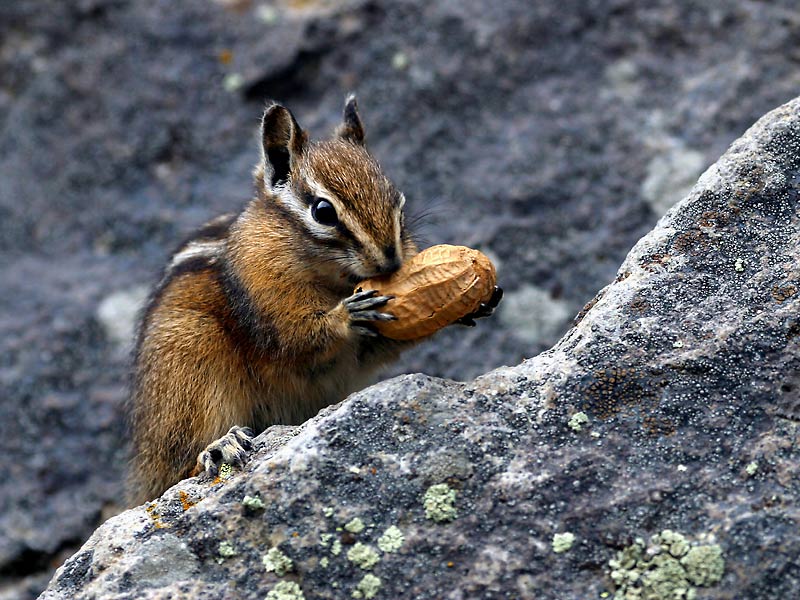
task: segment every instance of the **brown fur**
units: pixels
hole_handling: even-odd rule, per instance
[[[365,385],[378,367],[398,356],[408,343],[359,335],[351,327],[350,314],[341,301],[352,294],[354,281],[379,268],[382,258],[375,252],[396,243],[399,195],[361,144],[352,119],[345,131],[348,135],[312,145],[290,117],[271,106],[265,117],[265,127],[278,127],[279,131],[264,131],[265,157],[285,142],[291,149],[291,190],[295,195],[307,193],[310,178],[334,195],[345,209],[340,220],[367,234],[369,241],[359,251],[357,270],[353,270],[319,243],[278,199],[271,179],[274,170],[268,159],[256,169],[256,196],[235,220],[219,219],[181,247],[184,253],[196,243],[219,244],[220,255],[178,256],[154,295],[140,328],[131,411],[134,454],[129,482],[130,502],[140,503],[154,497],[193,471],[198,453],[236,424],[260,432],[273,423],[296,424]],[[417,252],[413,243],[403,231],[399,251],[404,259]]]

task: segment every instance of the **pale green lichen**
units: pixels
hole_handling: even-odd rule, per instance
[[[703,545],[692,547],[680,561],[686,570],[688,580],[698,586],[708,586],[713,585],[720,581],[724,572],[724,560],[722,557],[722,551],[719,545]]]
[[[218,552],[219,556],[223,559],[232,557],[237,555],[238,553],[230,542],[226,541],[223,541],[219,543]]]
[[[656,599],[686,598],[691,586],[687,583],[685,571],[677,559],[667,554],[660,554],[653,557],[650,562],[650,568],[643,572],[641,581],[643,589],[646,590],[645,597]]]
[[[563,553],[568,551],[572,546],[575,540],[575,536],[570,532],[566,532],[562,533],[557,533],[553,535],[552,546],[553,552],[558,553]]]
[[[305,600],[305,597],[301,589],[297,583],[288,581],[281,581],[276,584],[274,588],[267,593],[266,600]]]
[[[371,574],[366,574],[358,584],[356,589],[352,593],[352,598],[362,598],[368,600],[374,598],[377,594],[381,586],[381,580],[377,577]]]
[[[325,548],[327,548],[330,544],[333,537],[333,533],[322,533],[320,536],[320,545]]]
[[[742,272],[745,270],[744,263],[743,259],[739,258],[737,258],[735,262],[734,267],[737,272]]]
[[[331,554],[335,556],[337,556],[341,553],[342,549],[342,545],[340,540],[336,539],[333,543],[331,549]]]
[[[745,470],[748,476],[752,476],[755,475],[758,470],[759,466],[757,461],[753,461],[746,465]]]
[[[578,432],[582,431],[583,427],[589,423],[589,417],[583,412],[577,412],[568,420],[568,426],[574,431]]]
[[[266,571],[276,573],[277,576],[282,576],[293,569],[293,561],[276,547],[272,547],[262,559]]]
[[[332,517],[334,513],[334,509],[331,507],[325,507],[321,510],[323,511],[323,515],[328,518]]]
[[[259,497],[255,497],[247,495],[245,495],[241,502],[244,507],[251,510],[260,510],[265,508],[265,504]]]
[[[363,521],[358,517],[356,517],[344,525],[344,529],[352,533],[356,534],[362,532],[365,528]]]
[[[323,557],[320,559],[320,563],[319,563],[322,568],[327,568],[329,565],[329,561],[328,557]]]
[[[405,540],[404,535],[398,527],[391,525],[378,540],[377,542],[379,549],[386,553],[396,552],[403,544]]]
[[[694,545],[682,534],[669,530],[653,536],[648,544],[640,538],[617,554],[616,558],[609,561],[612,579],[617,586],[614,600],[693,600],[697,594],[695,586],[712,586],[720,580],[724,571],[724,562],[721,549],[718,545]]]
[[[427,518],[439,522],[443,522],[450,521],[456,518],[457,512],[455,507],[456,495],[456,491],[451,488],[446,484],[436,484],[429,487],[424,496],[423,502]]]
[[[348,559],[362,569],[367,570],[371,569],[376,564],[379,562],[380,558],[378,554],[371,546],[358,542],[348,551],[347,556]]]
[[[233,473],[233,466],[227,463],[223,463],[219,468],[218,475],[219,479],[223,480],[227,480],[231,477]]]
[[[655,544],[659,544],[661,548],[667,551],[674,557],[680,557],[685,555],[690,548],[689,543],[682,534],[668,530],[664,530],[658,535],[654,536],[653,541]]]

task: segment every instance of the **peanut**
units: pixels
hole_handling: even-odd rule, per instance
[[[461,246],[437,245],[423,251],[405,263],[400,270],[388,277],[367,279],[359,284],[360,289],[377,289],[380,294],[395,296],[386,305],[385,311],[394,315],[397,320],[379,322],[374,325],[383,336],[398,340],[411,340],[426,337],[461,318],[476,311],[482,302],[488,302],[492,295],[496,281],[495,267],[488,258],[479,251]]]

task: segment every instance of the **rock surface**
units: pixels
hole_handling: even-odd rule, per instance
[[[515,367],[497,369],[467,384],[418,375],[401,376],[356,394],[301,427],[270,429],[259,438],[262,447],[244,469],[219,482],[183,481],[154,502],[112,518],[56,574],[42,598],[300,598],[348,598],[689,598],[770,600],[795,596],[800,585],[797,557],[800,553],[800,405],[798,398],[800,354],[800,98],[766,115],[703,174],[695,188],[630,251],[613,283],[602,290],[554,348]]]
[[[127,371],[123,339],[134,289],[152,285],[171,248],[199,222],[238,205],[251,194],[250,170],[258,155],[254,129],[266,98],[283,100],[313,134],[322,135],[336,123],[346,92],[358,92],[371,148],[406,195],[413,213],[430,213],[421,231],[427,243],[469,244],[495,257],[509,303],[507,312],[473,330],[453,329],[406,356],[392,373],[418,372],[465,381],[502,364],[515,364],[550,347],[567,328],[573,315],[609,281],[633,244],[654,225],[665,207],[757,117],[795,96],[800,85],[797,13],[795,3],[740,0],[727,3],[547,0],[491,3],[474,0],[347,0],[182,0],[30,0],[0,2],[0,403],[0,449],[6,466],[0,485],[0,599],[27,600],[39,594],[50,574],[119,505],[125,433],[122,411]],[[531,309],[548,318],[524,320]],[[121,311],[106,313],[110,297]]]

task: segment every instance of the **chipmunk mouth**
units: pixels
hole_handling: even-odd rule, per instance
[[[393,252],[390,256],[380,257],[380,259],[365,259],[364,257],[351,254],[343,261],[338,264],[342,267],[340,274],[340,279],[345,279],[352,284],[356,284],[366,279],[383,277],[387,277],[399,270],[402,265],[402,259]]]
[[[369,270],[366,270],[362,273],[350,273],[346,274],[349,282],[354,283],[358,283],[366,279],[378,278],[383,277],[387,277],[399,270],[400,266],[401,266],[399,262],[393,264],[381,265]]]

